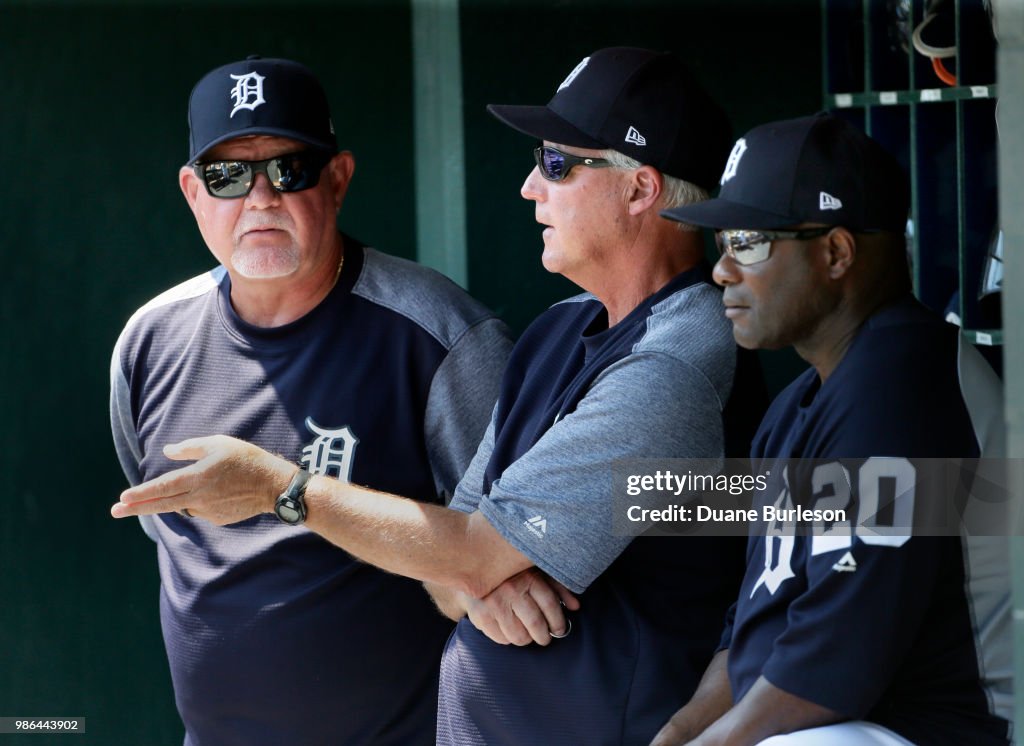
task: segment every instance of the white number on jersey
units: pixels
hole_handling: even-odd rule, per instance
[[[854,535],[865,544],[898,548],[910,539],[909,529],[914,515],[916,474],[915,466],[904,458],[871,457],[858,468],[856,521],[837,522],[830,527],[820,522],[815,524],[811,541],[811,556],[852,549]],[[792,567],[792,557],[794,546],[794,526],[774,521],[766,528],[764,570],[751,591],[751,597],[763,584],[772,596],[782,583],[795,576]],[[852,483],[847,469],[840,462],[830,462],[816,467],[811,477],[815,509],[850,509]],[[775,503],[775,508],[792,509],[787,465],[783,472],[783,487]],[[880,524],[881,506],[892,518]],[[882,506],[883,495],[887,502]]]

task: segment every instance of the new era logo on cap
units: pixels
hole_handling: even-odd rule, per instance
[[[823,211],[828,210],[838,210],[842,208],[842,202],[837,198],[823,191],[819,195],[819,209]]]
[[[647,142],[645,136],[644,138],[634,126],[630,126],[625,137],[625,141],[632,143],[638,146],[646,146]]]

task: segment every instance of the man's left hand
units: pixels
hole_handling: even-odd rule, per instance
[[[114,518],[182,511],[220,525],[232,524],[262,513],[272,512],[277,497],[285,488],[296,470],[296,466],[253,445],[228,436],[217,435],[186,440],[163,448],[164,455],[171,460],[195,460],[193,464],[167,473],[124,491],[110,510]]]
[[[568,589],[536,568],[531,567],[507,579],[482,599],[465,597],[464,603],[467,615],[475,627],[497,644],[523,646],[534,642],[545,647],[554,639],[565,636],[571,628],[571,624],[563,609],[578,610],[581,604]]]

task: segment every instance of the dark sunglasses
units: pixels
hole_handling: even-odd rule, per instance
[[[741,265],[751,265],[769,259],[772,241],[783,239],[805,240],[822,236],[833,230],[832,226],[791,231],[747,230],[721,230],[715,232],[715,240],[721,255],[727,255]]]
[[[298,192],[318,185],[322,170],[332,158],[331,154],[320,151],[307,150],[258,161],[236,160],[222,160],[198,163],[193,166],[196,174],[203,182],[209,194],[214,197],[229,199],[244,197],[251,191],[258,173],[264,173],[275,190],[284,193]]]
[[[551,146],[540,146],[534,149],[534,158],[542,176],[549,181],[563,181],[573,167],[579,165],[593,168],[612,167],[611,163],[605,159],[578,156],[563,152]]]

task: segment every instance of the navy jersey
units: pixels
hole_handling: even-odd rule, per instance
[[[485,428],[510,345],[502,324],[448,280],[434,272],[347,242],[345,265],[335,288],[313,311],[289,325],[270,329],[251,326],[236,316],[230,302],[230,278],[222,267],[155,298],[131,319],[117,344],[112,365],[112,419],[118,454],[131,483],[148,480],[181,465],[162,456],[162,445],[195,436],[224,433],[245,439],[319,473],[428,502],[442,502],[451,495]],[[178,707],[187,730],[187,745],[278,744],[432,744],[435,740],[437,664],[451,624],[434,609],[420,582],[388,574],[360,562],[306,528],[283,525],[274,515],[262,515],[225,527],[169,514],[143,520],[157,544],[161,582],[160,615]]]
[[[502,535],[544,571],[581,595],[571,634],[545,647],[501,646],[489,640],[465,618],[456,627],[442,661],[438,738],[440,744],[645,744],[694,688],[716,645],[724,613],[735,596],[743,565],[742,539],[631,538],[613,535],[611,463],[617,459],[648,457],[718,458],[724,453],[723,411],[732,387],[737,354],[718,291],[706,282],[706,271],[700,268],[681,274],[610,329],[604,307],[589,294],[553,306],[530,326],[513,350],[491,426],[452,503],[453,509],[479,510]]]
[[[776,687],[852,718],[874,721],[919,744],[1006,744],[1008,723],[995,712],[1008,713],[1012,698],[1009,688],[1008,583],[1004,539],[868,534],[796,536],[769,532],[748,542],[748,567],[726,642],[733,695],[738,702],[761,674]],[[892,514],[911,515],[929,495],[918,487],[918,459],[977,456],[999,406],[998,382],[975,350],[962,341],[957,331],[908,298],[877,312],[861,327],[842,360],[823,385],[814,368],[805,372],[773,401],[751,449],[755,472],[772,472],[764,505],[846,508],[851,496],[864,505],[888,489],[895,498]],[[987,399],[990,412],[972,412],[970,405]]]

